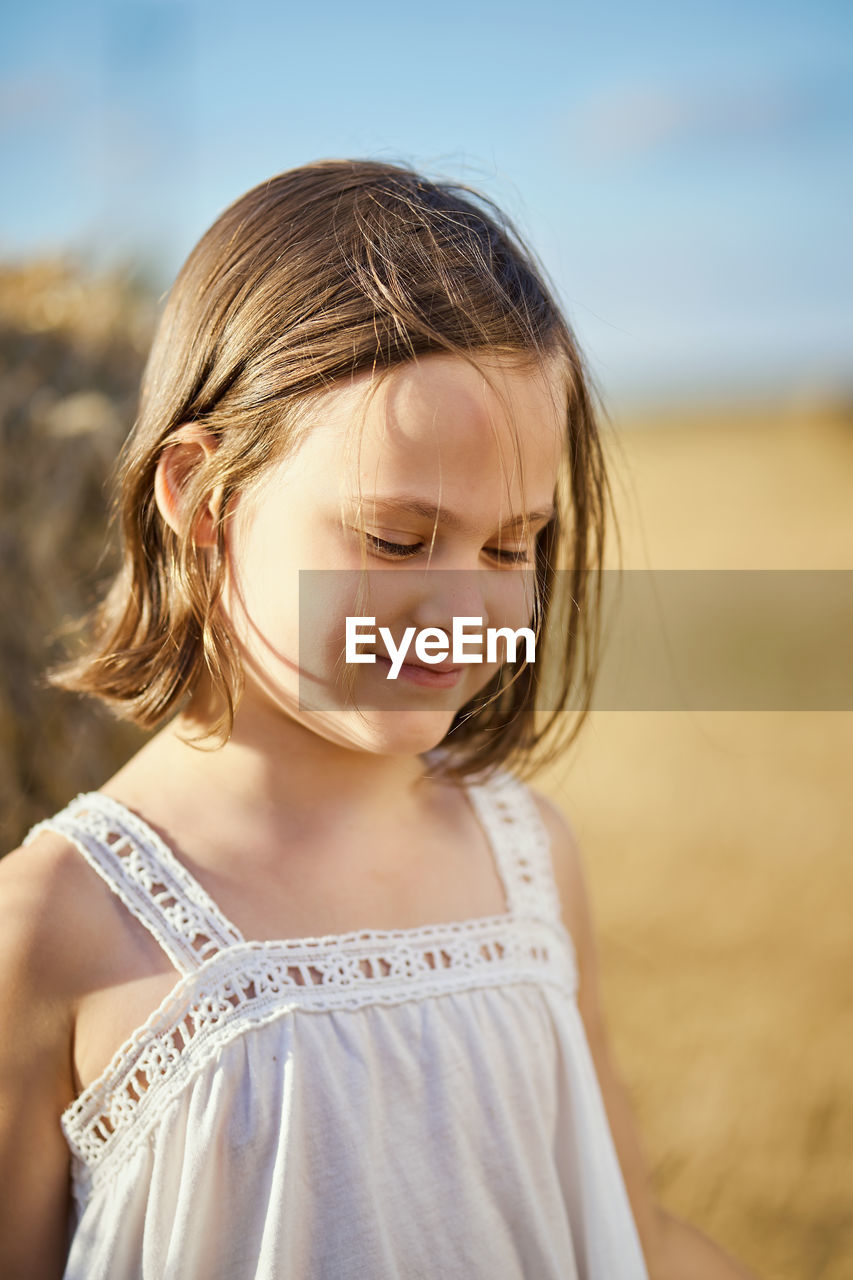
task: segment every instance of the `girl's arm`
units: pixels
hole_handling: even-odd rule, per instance
[[[579,972],[578,1001],[612,1133],[651,1280],[755,1280],[754,1274],[738,1263],[695,1228],[669,1214],[655,1199],[648,1169],[638,1137],[628,1097],[612,1062],[600,999],[597,955],[588,897],[579,849],[573,831],[558,807],[534,789],[534,795],[551,838],[551,852],[563,917],[575,945]]]
[[[69,1153],[58,1118],[73,1098],[71,1063],[71,1009],[66,994],[75,964],[67,949],[68,926],[74,913],[67,897],[69,859],[62,857],[62,840],[41,836],[38,841],[3,858],[0,867],[0,1274],[6,1280],[50,1280],[64,1273],[69,1197]]]

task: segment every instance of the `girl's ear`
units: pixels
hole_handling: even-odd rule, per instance
[[[160,514],[168,526],[179,535],[185,533],[184,496],[188,482],[201,464],[215,452],[215,443],[210,433],[190,425],[176,429],[158,458],[154,482],[155,497]],[[212,492],[197,516],[192,538],[197,546],[214,546],[216,542],[215,529],[218,510],[222,495],[222,486],[218,485]]]

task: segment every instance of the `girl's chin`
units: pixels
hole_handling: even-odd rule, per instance
[[[432,750],[445,739],[456,713],[454,708],[415,711],[335,710],[314,713],[306,712],[299,716],[300,723],[318,735],[338,745],[384,755],[415,756]]]

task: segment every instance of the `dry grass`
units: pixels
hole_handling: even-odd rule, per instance
[[[62,806],[75,792],[98,784],[141,738],[94,708],[45,688],[40,682],[42,670],[61,656],[56,630],[91,604],[110,561],[97,568],[104,543],[107,502],[105,487],[120,444],[133,420],[141,368],[153,321],[153,302],[128,282],[117,278],[87,280],[62,261],[0,267],[0,564],[2,568],[3,604],[0,614],[0,849],[14,847],[34,820]]]
[[[665,1201],[748,1260],[760,1274],[780,1280],[842,1280],[853,1272],[850,1152],[853,1148],[853,966],[851,962],[853,713],[594,713],[572,756],[542,781],[574,821],[584,850],[600,937],[606,999],[616,1053],[636,1107],[655,1181]],[[0,836],[9,849],[35,819],[61,806],[74,792],[100,783],[141,739],[89,706],[38,687],[37,675],[59,650],[49,637],[63,619],[77,615],[97,590],[105,516],[104,486],[118,445],[133,419],[137,384],[154,312],[150,299],[121,280],[84,281],[61,262],[0,270],[0,524],[4,595],[0,621]],[[801,404],[770,410],[661,416],[627,424],[611,442],[628,568],[853,568],[853,426],[847,413]]]
[[[664,1201],[747,1260],[761,1275],[786,1280],[843,1280],[853,1273],[853,927],[853,786],[853,712],[594,712],[572,757],[542,782],[573,820],[584,853],[599,933],[605,992],[615,1050],[636,1109],[654,1179]],[[620,504],[626,568],[853,568],[853,424],[846,413],[793,405],[783,410],[685,416],[684,422],[630,424],[620,436]]]

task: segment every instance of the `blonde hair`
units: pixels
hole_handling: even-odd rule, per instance
[[[426,353],[493,354],[540,361],[558,354],[566,365],[564,473],[556,495],[557,514],[537,535],[535,573],[543,656],[506,679],[503,672],[456,716],[445,741],[443,772],[458,778],[509,761],[523,774],[539,767],[574,740],[589,709],[600,640],[600,585],[603,556],[609,488],[588,372],[570,327],[515,229],[495,205],[465,185],[431,181],[405,166],[369,161],[320,161],[287,171],[252,189],[225,210],[193,249],[172,287],[145,369],[138,418],[121,454],[113,518],[121,529],[122,565],[106,597],[91,617],[89,642],[82,656],[49,673],[51,684],[100,698],[119,716],[147,729],[157,727],[191,695],[205,670],[225,709],[210,731],[221,744],[230,736],[243,678],[237,651],[217,608],[225,575],[224,518],[228,503],[292,448],[312,399],[362,370],[386,370]],[[160,455],[187,423],[204,430],[217,444],[186,479],[183,531],[173,532],[156,505],[154,479]],[[199,548],[192,538],[196,518],[214,490],[220,493],[214,548]],[[579,713],[567,732],[565,713],[573,697]]]

